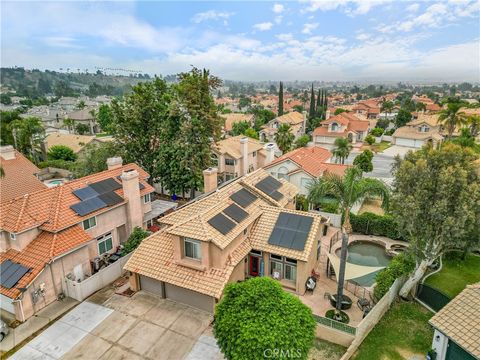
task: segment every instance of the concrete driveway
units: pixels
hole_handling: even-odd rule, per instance
[[[420,150],[417,148],[409,147],[394,145],[393,145],[383,151],[383,155],[387,156],[394,157],[399,154],[402,158],[408,151],[415,151]]]
[[[115,294],[102,304],[98,305],[85,301],[29,343],[14,355],[13,359],[87,359],[91,360],[144,359],[223,359],[211,332],[210,324],[213,319],[211,314],[141,291],[135,294],[131,298]]]

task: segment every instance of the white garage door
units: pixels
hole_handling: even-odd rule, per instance
[[[15,314],[15,308],[13,303],[11,299],[1,294],[0,295],[0,301],[1,309],[12,314]]]
[[[395,140],[396,145],[400,146],[404,146],[411,147],[419,148],[423,146],[423,140],[416,140],[404,138],[396,138],[396,142]]]
[[[162,282],[145,276],[140,275],[140,281],[141,289],[148,292],[159,295],[163,297],[164,297],[163,291],[162,288]]]

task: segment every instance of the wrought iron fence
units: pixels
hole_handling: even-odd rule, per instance
[[[314,317],[317,322],[318,323],[331,328],[350,334],[355,336],[356,332],[356,327],[351,326],[347,324],[331,319],[317,315],[314,314]]]

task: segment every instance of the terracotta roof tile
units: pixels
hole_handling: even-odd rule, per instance
[[[240,139],[246,136],[241,135],[238,136],[230,137],[220,141],[219,141],[211,147],[214,151],[220,154],[227,154],[231,156],[236,159],[242,158]],[[249,138],[248,141],[248,154],[258,151],[262,150],[264,146],[260,141],[255,139]]]
[[[272,162],[263,168],[267,169],[271,167],[287,160],[291,160],[295,163],[301,168],[312,176],[317,177],[321,176],[325,170],[325,162],[329,160],[332,156],[332,153],[326,149],[319,147],[304,147],[289,152],[276,159]]]

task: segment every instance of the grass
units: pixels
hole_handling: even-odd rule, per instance
[[[373,359],[392,360],[402,360],[409,358],[415,354],[424,355],[431,349],[431,344],[433,335],[433,331],[427,321],[434,315],[416,302],[396,302],[364,340],[353,359],[358,360],[369,360]]]
[[[468,254],[466,259],[462,261],[460,252],[450,252],[443,257],[442,261],[443,265],[441,271],[429,277],[424,282],[440,290],[452,298],[459,294],[468,284],[472,284],[480,281],[480,257],[472,254]]]
[[[340,359],[343,354],[345,353],[346,349],[345,347],[320,339],[316,338],[315,340],[314,347],[310,353],[309,359],[314,360],[336,360]]]
[[[375,153],[383,152],[383,151],[391,146],[391,143],[386,141],[382,141],[379,143],[375,143],[371,145],[365,144],[362,146],[361,150],[365,150],[368,149]]]

